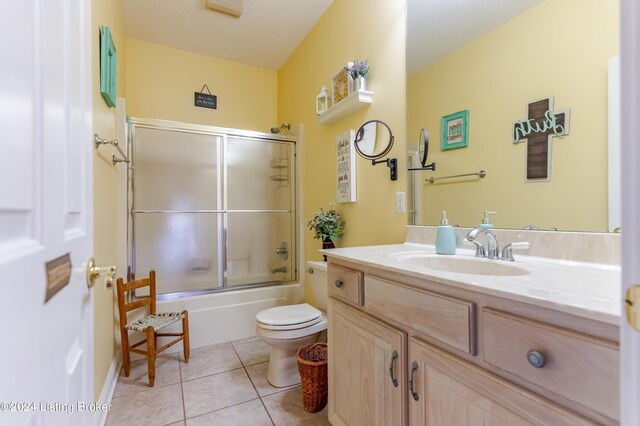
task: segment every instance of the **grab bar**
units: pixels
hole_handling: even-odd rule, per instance
[[[435,181],[439,180],[456,178],[463,177],[473,176],[477,176],[481,179],[483,179],[486,175],[486,171],[484,170],[480,170],[480,171],[473,173],[471,173],[456,175],[441,177],[436,178],[432,177],[431,177],[425,180],[432,185]]]
[[[112,157],[112,162],[114,166],[118,163],[122,162],[126,163],[130,162],[127,156],[120,147],[117,139],[109,140],[102,138],[96,133],[94,137],[95,148],[98,149],[102,145],[111,145],[115,147],[123,158],[117,158],[114,154]]]

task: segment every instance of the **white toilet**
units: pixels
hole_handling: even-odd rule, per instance
[[[316,308],[306,303],[294,305],[286,305],[263,310],[256,315],[256,333],[271,348],[267,376],[268,382],[277,387],[285,387],[300,383],[296,354],[300,347],[318,341],[320,333],[327,329],[326,307],[327,303],[327,291],[326,262],[308,262],[311,294]]]

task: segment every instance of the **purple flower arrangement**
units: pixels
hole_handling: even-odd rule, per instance
[[[344,69],[350,74],[353,79],[360,77],[366,77],[369,71],[370,65],[368,60],[359,61],[355,59],[354,63],[350,62],[348,64]]]

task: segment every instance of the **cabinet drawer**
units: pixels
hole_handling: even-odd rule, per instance
[[[412,425],[418,426],[467,425],[507,425],[594,426],[593,422],[507,380],[489,372],[480,367],[433,346],[412,338],[409,343],[409,361],[411,365],[410,376],[413,380],[414,389],[419,399],[409,398],[409,417]]]
[[[363,305],[363,272],[350,269],[331,264],[328,266],[328,295],[334,297],[352,302],[359,305]]]
[[[475,304],[473,303],[426,291],[415,289],[368,275],[365,279],[365,305],[368,312],[376,313],[384,317],[391,319],[420,333],[435,339],[461,351],[476,355],[476,345]]]
[[[550,392],[563,397],[615,420],[619,420],[619,353],[617,344],[546,324],[490,309],[483,309],[483,345],[484,361],[502,370],[517,376]],[[529,351],[536,351],[544,356],[544,363],[535,368],[528,358]]]

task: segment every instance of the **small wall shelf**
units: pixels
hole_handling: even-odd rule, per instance
[[[373,92],[367,91],[356,91],[317,116],[318,122],[321,124],[329,124],[334,122],[352,112],[372,103]]]

